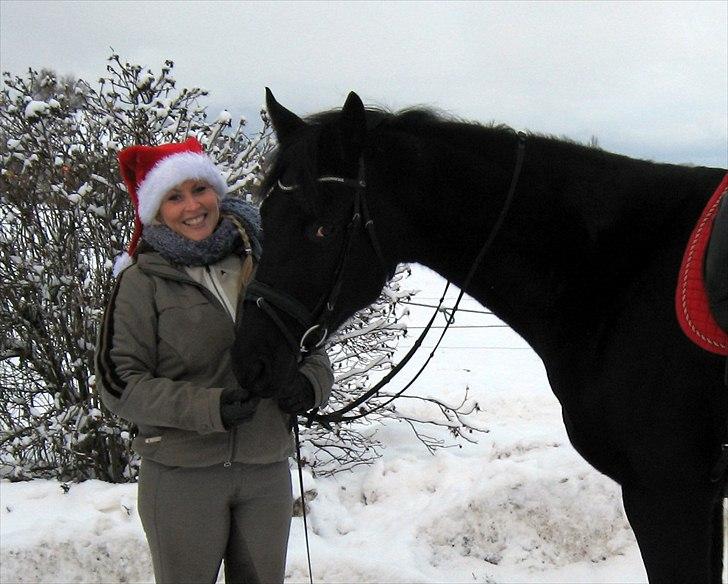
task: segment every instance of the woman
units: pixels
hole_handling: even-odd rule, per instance
[[[131,146],[119,154],[121,173],[135,209],[135,230],[128,252],[117,265],[118,279],[105,314],[96,354],[97,382],[106,407],[139,428],[133,446],[142,458],[138,497],[139,511],[152,555],[157,583],[215,582],[223,557],[227,582],[283,582],[292,503],[288,458],[291,453],[290,413],[326,402],[333,380],[330,364],[324,353],[316,353],[307,358],[279,401],[250,399],[231,371],[229,349],[233,343],[236,309],[260,252],[259,219],[255,208],[237,199],[223,198],[227,185],[194,137],[184,142],[153,147]]]

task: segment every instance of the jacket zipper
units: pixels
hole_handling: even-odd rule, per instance
[[[213,295],[216,296],[219,302],[223,307],[234,323],[235,317],[226,294],[220,287],[213,272],[207,264],[205,267],[205,271],[214,291]],[[222,464],[226,468],[230,468],[234,459],[234,452],[236,433],[237,428],[233,427],[230,431],[230,434],[228,442],[228,455],[227,460]]]
[[[211,284],[214,289],[214,295],[217,296],[220,303],[233,321],[235,321],[235,314],[225,293],[218,284],[216,277],[208,264],[205,268],[206,273]],[[227,460],[222,464],[226,468],[230,468],[234,459],[234,452],[237,427],[233,427],[230,431],[230,434],[228,444],[228,455]]]
[[[228,446],[228,456],[223,465],[226,468],[230,468],[234,459],[234,450],[237,427],[233,427],[230,431],[230,434]]]
[[[209,301],[234,320],[229,311],[223,303],[223,301],[219,298],[205,286],[182,274],[178,277],[167,273],[160,273],[153,269],[147,271],[159,277],[170,280],[185,283],[197,287]],[[228,454],[227,459],[223,463],[224,468],[229,468],[232,466],[237,428],[230,429],[230,436],[228,444]],[[216,289],[218,289],[212,277],[211,280]],[[209,276],[209,266],[205,266],[207,270]]]

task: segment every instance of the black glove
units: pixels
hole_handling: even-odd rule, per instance
[[[241,388],[224,388],[220,397],[220,411],[221,417],[224,427],[228,430],[252,418],[261,399],[257,397],[250,397],[249,393]]]
[[[283,412],[293,414],[310,410],[316,403],[314,388],[306,376],[299,372],[297,372],[292,381],[288,386],[281,389],[281,394],[278,400],[278,405]]]

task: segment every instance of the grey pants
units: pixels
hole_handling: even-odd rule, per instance
[[[151,551],[155,577],[157,584],[211,584],[215,582],[221,562],[225,558],[225,584],[271,584],[284,582],[287,546],[292,510],[291,480],[287,461],[264,465],[233,463],[229,468],[222,465],[200,468],[170,467],[143,459],[139,477],[138,496],[139,512]]]

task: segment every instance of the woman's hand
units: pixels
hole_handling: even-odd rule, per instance
[[[220,398],[220,411],[221,417],[224,427],[228,430],[251,419],[255,413],[260,398],[256,397],[250,397],[249,393],[241,388],[225,388],[222,392]]]
[[[281,389],[278,404],[281,410],[286,413],[294,414],[310,410],[316,405],[315,394],[313,387],[308,379],[304,374],[297,372],[291,383]]]

